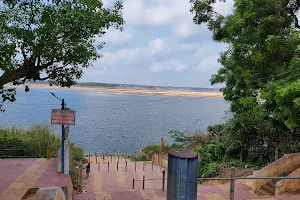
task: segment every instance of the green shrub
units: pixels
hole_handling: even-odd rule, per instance
[[[81,161],[82,160],[84,156],[84,152],[83,148],[78,147],[74,145],[73,147],[73,151],[74,155],[73,154],[73,159],[77,161]]]
[[[6,140],[2,138],[14,138],[9,140],[11,142],[6,141],[7,145],[2,144],[2,146],[0,146],[0,150],[5,148],[18,149],[20,156],[29,157],[45,157],[47,152],[47,147],[49,146],[56,147],[60,146],[60,142],[61,140],[59,136],[55,134],[54,130],[50,126],[45,124],[37,125],[32,126],[29,130],[25,130],[21,128],[17,128],[13,126],[9,128],[0,128],[0,138],[2,141]],[[10,153],[2,151],[2,156],[11,156]]]

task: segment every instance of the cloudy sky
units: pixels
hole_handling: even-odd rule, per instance
[[[189,11],[190,7],[189,0],[123,0],[124,4],[123,16],[126,22],[123,32],[111,30],[101,39],[106,43],[104,47],[101,51],[103,57],[94,63],[94,67],[87,69],[81,81],[116,83],[137,84],[171,86],[211,87],[209,80],[212,74],[216,73],[220,65],[217,61],[220,52],[226,49],[226,45],[218,43],[212,41],[211,34],[205,25],[201,26],[193,24],[192,15]],[[214,8],[218,13],[227,14],[231,12],[233,4],[230,0],[225,3],[217,3]],[[114,0],[105,0],[106,5],[111,4]]]

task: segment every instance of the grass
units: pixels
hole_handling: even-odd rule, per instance
[[[18,128],[15,126],[8,128],[0,128],[0,157],[8,158],[21,157],[43,157],[43,158],[47,156],[47,147],[51,147],[51,149],[58,149],[61,144],[61,139],[49,125],[45,124],[36,124],[38,125],[33,125],[30,129],[26,130],[22,128]],[[80,168],[83,157],[84,150],[76,145],[71,143],[70,154],[70,171],[72,182],[77,184],[80,183]],[[56,155],[56,151],[52,151],[50,156],[54,157]]]
[[[57,148],[60,146],[61,138],[55,134],[54,130],[49,126],[45,124],[39,124],[31,127],[30,129],[26,130],[22,128],[18,128],[15,126],[8,128],[0,128],[0,157],[7,157],[16,155],[18,157],[46,157],[47,151],[47,147],[49,146],[53,148]]]

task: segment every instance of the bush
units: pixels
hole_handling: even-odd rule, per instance
[[[0,129],[1,137],[0,135],[0,140],[5,141],[5,138],[10,138],[9,141],[3,142],[1,147],[0,145],[0,150],[6,148],[15,149],[19,150],[18,156],[31,157],[46,157],[47,151],[48,146],[56,147],[60,146],[60,142],[61,140],[59,136],[55,134],[54,130],[49,126],[45,124],[37,125],[32,126],[29,130],[25,130],[21,128],[17,128],[14,126],[4,129],[5,128]],[[2,151],[2,156],[11,156],[10,153]],[[5,147],[4,143],[7,143]]]
[[[31,151],[28,151],[29,147],[25,144],[18,138],[14,137],[1,137],[0,140],[0,157],[21,157],[26,155]]]

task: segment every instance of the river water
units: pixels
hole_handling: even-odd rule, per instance
[[[6,103],[4,106],[5,112],[0,114],[0,126],[7,127],[11,125],[15,125],[27,128],[37,123],[45,123],[50,124],[51,109],[60,109],[60,101],[52,96],[50,92],[54,92],[57,96],[65,99],[68,108],[76,110],[76,125],[70,128],[70,138],[78,145],[84,148],[86,152],[92,152],[100,150],[108,152],[135,152],[139,151],[144,147],[151,144],[158,144],[162,136],[168,143],[172,142],[171,136],[167,131],[175,129],[192,133],[198,130],[205,130],[208,125],[225,122],[225,113],[229,108],[228,104],[222,99],[214,98],[169,97],[161,96],[119,95],[104,94],[92,91],[83,91],[52,89],[41,89],[33,88],[27,93],[20,89],[17,92],[17,101],[13,103]],[[60,134],[61,128],[55,124],[51,126]]]

